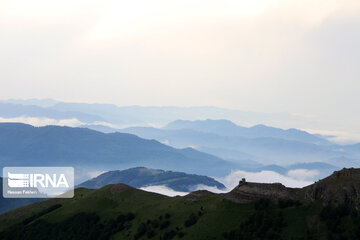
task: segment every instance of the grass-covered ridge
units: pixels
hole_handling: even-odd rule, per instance
[[[236,203],[227,199],[225,194],[214,194],[204,191],[196,192],[184,197],[169,197],[136,189],[123,184],[109,185],[97,190],[93,190],[82,188],[76,189],[74,199],[53,199],[17,209],[0,215],[0,239],[360,239],[360,218],[357,211],[345,205],[333,205],[323,206],[322,200],[307,202],[285,199],[274,200],[262,199],[249,203]]]

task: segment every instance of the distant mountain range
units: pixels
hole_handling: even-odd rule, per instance
[[[28,105],[44,107],[44,108],[51,107],[58,103],[58,101],[51,99],[38,99],[32,98],[34,99],[14,99],[0,100],[0,103],[8,103],[22,105]]]
[[[166,129],[175,124],[170,124],[164,128],[145,128],[141,127],[122,129],[123,133],[116,132],[107,134],[83,128],[75,128],[54,126],[40,127],[34,127],[29,125],[12,123],[0,123],[0,166],[15,165],[69,165],[77,167],[78,182],[86,179],[85,174],[91,171],[121,169],[139,166],[214,176],[224,176],[232,170],[241,170],[252,171],[271,170],[284,174],[298,164],[306,162],[309,170],[318,170],[320,174],[316,178],[327,176],[331,171],[344,167],[359,166],[360,148],[356,145],[349,145],[343,146],[331,144],[319,137],[297,130],[292,131],[270,128],[264,131],[268,136],[272,130],[279,138],[259,137],[257,131],[247,138],[241,136],[225,136],[215,127],[210,128],[201,127],[201,131],[195,129]],[[223,120],[207,120],[205,125],[219,125],[224,124],[233,128],[234,135],[237,128],[243,129],[251,135],[254,128],[243,128]],[[295,139],[297,135],[310,141],[305,142],[283,139],[286,137]],[[309,163],[322,163],[323,167]],[[197,121],[195,125],[201,125],[202,121]]]
[[[99,121],[104,123],[117,125],[122,127],[127,126],[143,126],[164,125],[172,121],[179,119],[183,119],[194,120],[211,118],[212,119],[230,119],[245,125],[252,125],[258,123],[288,127],[302,125],[307,126],[312,123],[304,118],[287,113],[264,113],[234,110],[215,107],[153,107],[131,106],[118,106],[111,104],[99,104],[79,103],[63,102],[50,99],[30,99],[28,100],[14,99],[8,100],[1,100],[0,117],[45,117],[58,119],[60,115],[69,118],[76,118],[86,124],[91,124]]]
[[[34,105],[25,105],[12,103],[8,103],[0,102],[0,117],[5,118],[29,117],[46,118],[58,120],[67,119],[77,119],[83,122],[94,122],[98,121],[100,122],[105,120],[101,117],[94,114],[74,111],[60,111],[52,108],[46,107],[42,107]]]
[[[324,145],[328,145],[332,143],[323,138],[307,133],[307,132],[295,129],[291,129],[285,130],[278,128],[271,127],[263,125],[256,125],[252,127],[243,127],[239,126],[228,120],[216,120],[208,119],[206,120],[198,120],[194,121],[184,120],[177,120],[170,123],[163,127],[164,130],[178,130],[189,129],[201,132],[208,133],[212,133],[221,136],[237,137],[248,138],[277,138],[287,140]]]
[[[205,176],[201,176],[193,174],[188,174],[181,172],[166,171],[162,170],[150,169],[142,167],[138,167],[125,170],[110,171],[102,174],[79,185],[78,187],[82,187],[94,189],[100,188],[105,186],[109,184],[115,184],[122,183],[134,187],[139,188],[149,186],[165,186],[173,190],[183,192],[187,192],[194,191],[198,185],[200,185],[219,188],[217,189],[221,190],[225,190],[225,186],[221,183],[217,181],[212,178]]]
[[[0,238],[5,240],[16,239],[40,240],[51,239],[181,239],[189,240],[196,239],[226,239],[230,240],[243,239],[282,239],[286,240],[297,239],[360,239],[359,227],[360,217],[359,211],[360,197],[360,169],[343,169],[320,181],[304,188],[287,188],[279,183],[267,184],[242,181],[231,192],[224,194],[215,194],[208,191],[195,191],[183,197],[169,197],[136,189],[123,184],[113,184],[94,190],[79,188],[75,190],[75,197],[71,199],[52,199],[10,211],[0,215]]]
[[[179,120],[169,124],[162,128],[144,127],[134,127],[122,129],[121,132],[131,133],[147,139],[155,139],[159,141],[175,147],[192,147],[198,150],[209,153],[230,161],[238,163],[245,169],[261,167],[255,164],[260,164],[265,165],[274,164],[285,166],[303,162],[322,162],[341,167],[360,166],[359,158],[360,152],[355,145],[342,146],[331,143],[317,135],[313,135],[306,132],[294,129],[285,130],[261,125],[248,128],[239,126],[227,120],[219,120],[187,121]]]
[[[213,176],[219,176],[227,174],[232,169],[237,168],[235,164],[209,154],[200,152],[191,148],[178,149],[162,144],[158,141],[142,139],[134,135],[123,133],[115,133],[107,134],[84,128],[77,128],[53,126],[41,127],[34,127],[29,125],[16,123],[0,123],[0,166],[74,166],[78,177],[84,169],[103,170],[122,169],[132,167],[143,166],[168,170],[185,171],[183,172],[202,174]]]
[[[73,138],[67,128],[62,128],[48,127],[49,133],[61,136],[59,142],[53,137],[47,144],[47,136],[42,134],[33,138],[45,142],[44,149],[40,150],[38,145],[33,149],[27,158],[23,155],[33,147],[21,140],[19,146],[29,148],[24,152],[23,148],[17,153],[4,151],[4,156],[0,151],[0,162],[18,158],[35,160],[32,155],[41,162],[44,156],[41,152],[49,154],[48,159],[42,162],[56,162],[60,164],[68,162],[83,166],[84,162],[88,161],[91,168],[97,170],[94,166],[100,159],[104,160],[103,170],[121,169],[138,166],[143,166],[210,175],[223,175],[231,169],[239,169],[249,171],[256,171],[274,169],[282,173],[286,170],[292,169],[292,165],[311,162],[327,164],[327,168],[316,168],[321,173],[316,177],[322,177],[328,174],[333,170],[343,167],[355,167],[360,166],[360,145],[338,145],[330,142],[323,136],[295,129],[289,129],[285,130],[264,125],[256,125],[252,127],[242,127],[226,119],[234,119],[245,124],[250,123],[260,122],[269,124],[280,119],[290,122],[297,121],[291,114],[265,114],[223,109],[214,107],[147,107],[133,106],[121,107],[109,104],[68,103],[47,99],[42,100],[31,99],[29,100],[10,100],[0,101],[0,118],[19,118],[18,122],[27,117],[42,118],[48,118],[60,121],[65,119],[72,120],[81,127],[112,134],[103,134],[92,132],[90,139],[90,151],[86,150],[88,143],[84,139],[79,142],[70,142]],[[161,153],[156,153],[157,146],[150,155],[145,151],[125,150],[115,146],[118,138],[122,138],[125,143],[129,141],[116,132],[129,133],[149,140],[153,139],[168,146],[162,146]],[[184,157],[184,163],[190,163],[192,159],[199,159],[199,165],[190,170],[188,164],[177,165],[172,162],[181,162]],[[87,130],[78,130],[77,137],[82,138],[91,132]],[[106,147],[98,146],[94,143],[98,137],[100,145],[106,142]],[[119,126],[137,126],[119,130]],[[145,142],[149,146],[156,143],[149,141]],[[71,139],[67,143],[63,143],[67,138]],[[208,165],[208,159],[212,159],[212,163]],[[183,150],[173,149],[167,147],[178,148]],[[162,127],[148,127],[153,125]],[[217,164],[222,160],[224,164]],[[218,168],[218,172],[211,170]],[[89,168],[83,171],[88,172]],[[137,139],[133,137],[131,141]]]

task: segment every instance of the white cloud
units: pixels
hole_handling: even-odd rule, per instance
[[[174,196],[183,196],[189,194],[189,192],[184,192],[176,191],[164,185],[155,185],[157,186],[153,186],[141,187],[140,189],[145,191],[158,193],[164,195],[173,197]],[[202,190],[206,190],[215,193],[225,193],[230,191],[231,189],[220,190],[217,188],[216,187],[199,184],[200,185],[193,186],[193,191]]]
[[[168,196],[172,196],[171,197],[179,195],[179,196],[183,196],[187,194],[188,194],[188,192],[184,192],[176,191],[163,185],[159,185],[157,186],[153,186],[141,187],[140,189],[145,191],[157,193]]]
[[[94,125],[99,125],[108,127],[116,129],[119,129],[124,126],[119,125],[106,122],[102,121],[96,121],[92,123],[89,124]]]
[[[355,132],[338,131],[334,131],[315,129],[301,129],[308,132],[312,134],[319,134],[323,135],[326,139],[335,143],[342,144],[351,144],[355,143],[360,142],[360,134],[354,133]]]
[[[56,119],[37,117],[30,117],[22,116],[20,117],[10,118],[6,118],[0,117],[0,122],[9,122],[16,123],[16,122],[28,124],[38,127],[50,125],[66,126],[75,127],[83,125],[84,123],[75,118],[67,119],[56,120]]]
[[[313,180],[318,174],[319,176],[319,171],[317,170],[299,169],[296,169],[294,170],[290,170],[287,172],[287,176],[297,180],[305,181],[308,180]]]
[[[93,178],[97,177],[102,174],[108,171],[91,171],[93,172],[88,172],[88,174],[87,174],[89,178]]]
[[[202,185],[204,184],[200,184],[195,187],[195,191],[200,190],[205,190],[215,193],[225,193],[230,191],[232,189],[227,189],[221,190],[216,187],[212,186]]]
[[[313,183],[313,181],[308,181],[296,179],[290,176],[285,176],[273,171],[250,172],[248,172],[239,170],[237,171],[233,171],[227,176],[223,178],[218,178],[217,180],[221,182],[230,190],[232,189],[239,184],[239,180],[243,179],[241,178],[246,178],[246,181],[250,182],[267,183],[281,183],[285,186],[290,187],[303,187],[309,185]]]
[[[170,144],[169,140],[165,139],[166,140],[161,141],[161,143],[166,145],[170,145]]]
[[[16,123],[22,123],[27,124],[38,127],[46,126],[50,125],[61,126],[76,127],[80,127],[84,125],[100,125],[110,127],[116,129],[124,128],[130,126],[126,125],[118,125],[105,122],[96,121],[91,123],[86,123],[82,122],[76,118],[64,119],[55,119],[44,117],[38,117],[18,116],[20,117],[8,118],[0,117],[0,122],[5,123],[5,122]]]
[[[140,189],[145,191],[157,193],[164,195],[173,197],[174,196],[183,196],[189,194],[189,192],[184,192],[176,191],[164,185],[157,185],[155,186],[151,186],[141,187]],[[210,186],[200,184],[193,187],[193,191],[202,190],[207,190],[214,193],[225,193],[229,191],[228,189],[223,190],[219,190],[218,188]]]
[[[316,170],[295,169],[288,172],[286,176],[280,174],[272,171],[250,172],[243,171],[239,170],[237,171],[233,171],[227,176],[223,178],[216,178],[216,180],[222,183],[226,186],[226,190],[219,190],[218,188],[204,185],[200,184],[201,185],[194,186],[194,191],[201,190],[207,190],[214,193],[225,193],[230,191],[237,186],[242,178],[246,178],[247,182],[268,183],[281,183],[287,187],[299,188],[307,186],[313,183],[314,181],[309,180],[320,173]],[[189,193],[187,192],[179,192],[167,187],[163,185],[157,186],[150,186],[139,188],[142,190],[150,192],[153,192],[168,196],[183,196]]]

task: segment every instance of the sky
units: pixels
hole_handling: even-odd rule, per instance
[[[136,105],[213,106],[257,112],[287,112],[320,119],[336,130],[351,133],[351,128],[360,135],[360,112],[357,105],[360,101],[360,66],[360,1],[356,0],[153,0],[114,1],[74,0],[53,1],[42,0],[0,0],[0,99],[17,98],[51,98],[63,101],[109,103],[120,105]]]

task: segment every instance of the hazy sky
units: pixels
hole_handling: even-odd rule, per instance
[[[72,0],[53,1],[45,0],[0,0],[0,99],[13,98],[52,98],[60,100],[111,103],[122,105],[176,105],[180,106],[207,105],[262,112],[288,112],[325,119],[338,125],[336,130],[342,130],[343,126],[357,126],[360,119],[359,103],[360,95],[360,0],[168,0],[116,0],[112,1]]]

